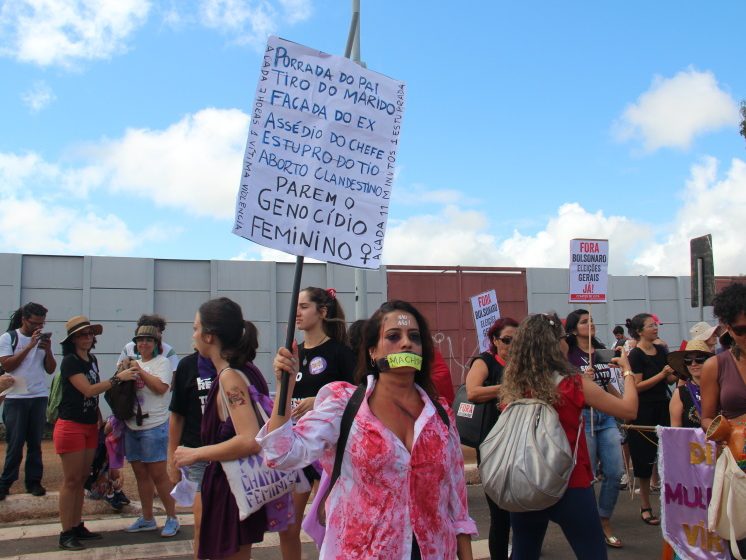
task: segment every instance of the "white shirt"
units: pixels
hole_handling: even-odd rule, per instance
[[[126,422],[127,427],[134,431],[152,428],[160,425],[167,421],[169,416],[168,408],[171,396],[169,390],[161,395],[148,388],[140,378],[136,382],[137,388],[135,410],[139,402],[143,416],[148,413],[148,417],[143,419],[142,425],[138,427],[135,416]],[[141,368],[152,375],[158,378],[170,387],[173,374],[169,360],[163,356],[159,355],[146,362],[136,360]]]
[[[49,387],[47,381],[48,375],[44,368],[45,351],[36,346],[27,355],[16,369],[8,373],[16,379],[16,385],[23,386],[24,381],[28,392],[21,394],[11,392],[6,395],[6,399],[13,399],[45,397],[49,397]],[[11,336],[9,332],[3,333],[0,337],[0,357],[12,356],[21,352],[31,344],[32,338],[22,334],[21,330],[17,329],[18,342],[14,353],[11,343]],[[23,379],[22,383],[18,383],[18,379]]]

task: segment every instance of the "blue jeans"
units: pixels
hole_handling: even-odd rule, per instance
[[[593,489],[589,488],[569,488],[559,502],[547,509],[533,512],[510,513],[513,536],[512,560],[539,560],[545,533],[550,520],[559,525],[572,548],[578,560],[607,560],[607,552]]]
[[[0,478],[0,487],[8,489],[18,479],[20,464],[23,457],[23,448],[25,443],[27,450],[25,465],[25,483],[27,490],[33,485],[41,482],[43,474],[41,443],[46,421],[47,396],[33,398],[14,398],[5,400],[3,410],[3,420],[6,430],[6,456],[3,472]]]
[[[601,517],[607,519],[611,518],[619,495],[619,484],[624,471],[624,467],[621,444],[621,436],[615,418],[597,410],[593,410],[593,431],[591,431],[591,409],[584,409],[583,413],[587,444],[592,468],[595,476],[597,463],[600,461],[602,471],[604,476],[598,500],[598,509]]]

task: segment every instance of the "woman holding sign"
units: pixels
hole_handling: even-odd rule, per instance
[[[344,310],[333,288],[325,289],[314,287],[307,287],[299,292],[296,319],[296,328],[303,333],[303,342],[298,346],[300,363],[292,393],[291,409],[293,421],[298,421],[304,414],[313,409],[317,394],[327,384],[336,381],[345,381],[352,382],[355,365],[355,356],[347,344],[347,336]],[[280,534],[280,546],[284,560],[301,560],[300,530],[306,505],[309,499],[311,487],[320,480],[320,465],[308,465],[302,472],[306,480],[299,485],[293,495],[296,518],[296,522]]]
[[[598,508],[606,544],[611,547],[622,548],[622,541],[614,535],[610,522],[619,494],[619,485],[624,469],[620,434],[615,417],[585,405],[583,414],[586,439],[594,477],[599,461],[604,476],[598,500]],[[596,349],[603,349],[604,345],[595,337],[595,325],[587,310],[578,308],[567,316],[565,324],[568,347],[568,361],[606,392],[615,384],[618,370],[617,365],[609,363],[609,358],[600,356]]]
[[[326,500],[326,533],[320,552],[321,560],[344,558],[382,558],[394,560],[468,560],[472,558],[471,535],[476,533],[476,525],[468,515],[462,455],[454,418],[444,400],[437,400],[430,376],[434,345],[425,318],[410,304],[401,300],[383,303],[365,325],[357,372],[358,387],[344,381],[323,386],[316,399],[314,409],[303,416],[294,427],[287,421],[291,403],[276,402],[272,417],[257,437],[269,465],[284,470],[302,467],[320,459],[326,473],[331,473],[330,491]],[[299,356],[281,347],[273,362],[278,380],[283,371],[290,373],[290,391],[299,365]],[[280,405],[285,407],[286,415],[279,415]]]

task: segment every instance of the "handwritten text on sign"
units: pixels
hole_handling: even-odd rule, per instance
[[[570,249],[569,284],[569,302],[605,302],[608,282],[608,240],[592,239],[572,239]]]
[[[483,352],[488,350],[490,345],[490,341],[487,335],[488,330],[496,320],[500,318],[500,312],[495,290],[491,290],[477,295],[470,298],[471,302],[475,325],[476,332],[479,345],[479,351]]]
[[[238,194],[233,232],[257,243],[289,253],[357,267],[379,268],[382,252],[405,97],[405,84],[363,68],[348,59],[319,52],[276,37],[270,37],[265,53],[253,108],[240,188]]]

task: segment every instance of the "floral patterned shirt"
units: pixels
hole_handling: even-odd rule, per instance
[[[468,514],[463,459],[452,411],[446,406],[450,419],[450,428],[446,427],[427,394],[417,386],[425,406],[415,423],[411,455],[399,438],[383,425],[370,410],[367,401],[376,383],[374,376],[368,376],[365,398],[351,427],[340,475],[327,500],[327,528],[320,554],[321,560],[379,559],[383,560],[410,559],[414,534],[424,560],[456,559],[457,534],[477,535],[476,525]],[[346,382],[334,382],[323,387],[317,396],[314,409],[303,416],[294,427],[288,422],[268,435],[266,425],[256,437],[269,466],[286,470],[297,469],[319,459],[326,473],[332,472],[343,411],[356,387]]]

